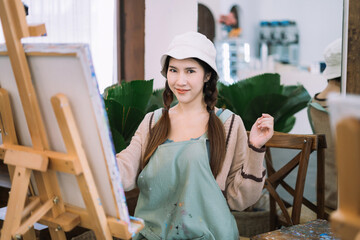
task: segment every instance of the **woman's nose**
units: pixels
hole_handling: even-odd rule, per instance
[[[177,81],[179,85],[186,85],[187,81],[187,79],[186,74],[182,73],[180,73],[179,76],[178,81]]]

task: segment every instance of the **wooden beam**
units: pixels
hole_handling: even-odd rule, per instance
[[[22,2],[19,0],[0,0],[0,15],[6,44],[12,68],[16,82],[21,101],[31,138],[33,148],[40,151],[49,149],[49,145],[36,93],[32,83],[31,76],[28,64],[21,40],[21,38],[28,37],[29,34]],[[55,196],[60,196],[60,189],[57,181],[57,177],[55,171],[47,171],[46,173],[34,172],[34,175],[39,193],[42,202],[45,202]],[[60,200],[60,204],[57,204],[51,211],[52,216],[55,217],[63,212],[64,208],[62,200]]]
[[[22,234],[22,239],[25,240],[37,240],[36,235],[36,233],[34,227],[31,227],[23,236]]]
[[[54,200],[53,199],[49,199],[49,200],[41,205],[29,218],[24,221],[18,229],[13,233],[13,237],[15,237],[17,235],[22,235],[30,228],[43,216],[52,208],[54,204]]]
[[[4,149],[0,149],[0,160],[4,160],[5,152],[5,150]]]
[[[359,119],[349,117],[351,118],[345,118],[338,122],[336,126],[336,158],[338,169],[337,168],[338,176],[338,185],[340,186],[338,191],[339,197],[339,202],[338,209],[331,216],[331,223],[333,231],[345,240],[350,239],[355,239],[356,235],[360,230],[360,201],[359,203],[360,195],[360,188],[354,187],[360,180],[359,170],[360,166],[359,158],[360,154],[360,123]]]
[[[50,228],[57,229],[60,227],[63,231],[67,232],[72,230],[74,228],[80,224],[80,216],[75,213],[65,212],[64,213],[60,215],[56,218],[52,218],[47,216],[43,216],[39,221],[39,223],[49,226]],[[92,220],[90,219],[89,219],[90,221]]]
[[[2,133],[2,139],[3,143],[8,143],[17,144],[17,139],[14,124],[13,114],[12,112],[10,100],[8,92],[4,89],[0,87],[0,129]]]
[[[98,193],[94,178],[91,171],[81,140],[77,125],[72,112],[70,104],[67,98],[64,94],[58,94],[50,99],[51,101],[60,130],[67,150],[68,154],[77,156],[79,160],[78,162],[81,166],[84,172],[76,177],[85,205],[92,223],[91,229],[94,231],[97,239],[112,239],[111,233],[107,222],[104,210],[100,201],[100,197]]]
[[[62,153],[50,151],[44,151],[45,154],[49,157],[50,161],[49,165],[49,169],[56,171],[68,173],[76,175],[78,175],[82,173],[82,169],[80,165],[78,164],[78,160],[77,156],[70,155],[66,153]]]
[[[356,0],[349,0],[349,8],[348,31],[348,37],[347,42],[348,40],[347,55],[347,67],[346,92],[352,94],[360,94],[360,46],[360,1]]]
[[[65,233],[60,227],[54,228],[49,227],[49,231],[50,233],[51,239],[62,239],[66,240],[66,236]]]
[[[20,226],[22,213],[24,208],[27,191],[30,179],[31,170],[21,167],[16,167],[15,170],[13,179],[12,183],[12,187],[8,202],[7,211],[1,234],[1,240],[9,240],[13,235],[19,226]]]
[[[131,235],[128,230],[128,226],[126,222],[116,218],[115,217],[107,216],[107,220],[112,236],[123,239],[131,239]],[[66,206],[65,204],[66,211],[80,216],[81,221],[80,226],[86,228],[91,228],[92,224],[92,220],[88,213],[85,209],[67,204]],[[143,223],[138,221],[134,219],[131,219],[131,223],[135,225],[142,225],[143,227]]]
[[[37,154],[29,151],[20,151],[8,149],[5,154],[4,161],[5,164],[13,165],[14,166],[19,166],[30,169],[44,172],[47,171],[48,165],[49,160],[48,159],[45,155],[41,153]]]
[[[24,209],[22,213],[22,219],[23,219],[29,215],[30,215],[31,211],[32,211],[39,206],[41,202],[40,203],[40,198],[38,197],[32,197],[30,200],[30,202]]]
[[[5,152],[7,151],[26,152],[35,155],[42,155],[49,159],[48,169],[52,170],[57,171],[78,175],[82,173],[82,169],[80,165],[78,164],[74,164],[78,162],[78,160],[76,156],[58,152],[50,151],[39,151],[32,149],[34,148],[19,145],[5,144],[7,145],[4,144],[0,145],[0,151],[3,151],[5,156]],[[19,162],[20,166],[26,164],[24,163]],[[30,165],[32,164],[30,163],[25,163]]]
[[[7,16],[0,20],[4,23],[1,24],[4,26],[12,26],[15,28],[14,31],[14,35],[18,39],[24,38],[29,36],[29,32],[26,20],[26,16],[25,12],[24,7],[21,1],[20,1],[3,0],[0,6],[0,11],[4,11],[6,13],[1,13],[1,16]]]
[[[14,74],[25,115],[34,147],[39,149],[48,148],[44,125],[42,120],[36,93],[31,81],[31,75],[21,40],[21,38],[29,36],[28,30],[28,26],[26,22],[25,15],[21,1],[0,0],[0,6],[1,20],[3,23],[3,28],[5,40]],[[19,10],[19,5],[20,5],[23,11]]]
[[[51,52],[27,52],[25,53],[26,57],[33,56],[77,56],[77,54],[73,52],[71,53],[67,53]],[[0,52],[0,56],[7,56],[9,55],[8,52],[4,51],[6,52]]]
[[[145,36],[145,0],[129,1],[124,0],[120,0],[119,12],[120,16],[119,17],[120,21],[116,24],[121,24],[120,28],[119,43],[119,49],[118,51],[120,55],[119,69],[122,71],[119,73],[121,80],[129,81],[136,80],[144,80],[144,68]]]
[[[330,222],[332,231],[337,235],[335,236],[340,236],[342,240],[354,240],[352,239],[358,240],[354,237],[358,237],[357,234],[359,234],[360,224],[360,219],[358,215],[354,213],[356,212],[351,213],[337,209],[336,211],[331,214]]]
[[[38,24],[36,25],[29,25],[29,32],[30,36],[34,36],[32,37],[39,36],[45,36],[46,34],[46,29],[45,24]]]

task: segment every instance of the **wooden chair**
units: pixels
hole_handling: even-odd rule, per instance
[[[268,190],[270,197],[270,228],[273,230],[280,226],[289,226],[299,224],[302,211],[304,205],[309,209],[316,213],[316,218],[320,218],[323,219],[327,217],[324,211],[324,151],[326,147],[325,135],[303,135],[275,132],[273,137],[266,143],[266,152],[265,156],[267,172],[268,176],[265,182],[264,188]],[[316,205],[303,196],[308,165],[310,155],[313,151],[317,151],[317,201]],[[292,159],[277,171],[273,166],[273,160],[276,161],[276,159],[272,159],[270,148],[296,149],[301,151]],[[293,202],[289,203],[282,199],[277,191],[278,185],[281,185],[287,192],[293,196]],[[295,188],[292,188],[289,184],[285,182],[285,178],[297,167],[298,166]],[[277,209],[276,205],[278,205],[281,211],[281,215],[277,215]]]

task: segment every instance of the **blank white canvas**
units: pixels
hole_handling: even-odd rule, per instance
[[[119,171],[116,162],[114,149],[108,124],[107,117],[97,83],[88,46],[83,44],[28,44],[24,46],[26,52],[39,52],[44,53],[49,52],[60,53],[56,55],[29,56],[28,60],[33,83],[38,99],[49,140],[50,150],[62,152],[67,152],[51,104],[51,97],[59,93],[65,94],[69,100],[81,137],[82,143],[100,195],[99,204],[103,204],[106,214],[115,217],[120,214],[121,219],[129,223],[129,217]],[[0,87],[5,89],[9,92],[19,144],[31,147],[31,140],[11,66],[8,56],[0,54]],[[64,201],[69,204],[81,207],[85,207],[75,176],[58,172],[58,179]],[[4,45],[0,45],[0,53],[7,51]],[[60,55],[63,53],[74,53],[75,56]],[[112,194],[112,189],[116,197]],[[109,169],[108,175],[107,165]]]

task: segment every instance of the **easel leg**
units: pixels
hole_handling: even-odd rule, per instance
[[[26,197],[30,179],[31,170],[21,167],[16,167],[15,170],[12,185],[11,191],[8,203],[7,210],[1,236],[1,240],[7,240],[11,239],[13,232],[20,226],[21,220],[22,212],[24,208]]]
[[[28,232],[26,232],[23,236],[23,240],[36,240],[36,237],[35,230],[33,227],[29,229]]]
[[[93,224],[94,228],[92,229],[97,239],[105,239],[109,240],[112,239],[107,223],[106,217],[104,212],[101,207],[100,198],[96,199],[94,198],[98,195],[96,191],[95,184],[92,178],[84,176],[84,174],[80,174],[80,175],[76,177],[80,188],[82,193],[83,199],[90,216],[93,220]],[[87,184],[90,183],[90,185]]]
[[[64,231],[60,229],[50,228],[49,226],[49,230],[51,237],[52,240],[66,240],[66,236]]]
[[[18,143],[16,135],[12,112],[9,95],[7,91],[5,89],[1,88],[0,89],[0,128],[2,133],[3,131],[2,138],[3,143],[12,144],[16,144]],[[12,180],[15,169],[15,167],[13,166],[8,165],[8,168],[11,181]]]
[[[52,105],[67,149],[68,153],[73,155],[78,156],[80,165],[83,170],[83,172],[76,177],[85,204],[93,223],[93,230],[97,239],[103,239],[112,240],[111,234],[103,207],[101,203],[94,179],[91,172],[89,164],[86,158],[86,155],[82,146],[81,139],[69,102],[65,95],[59,94],[51,98]]]

